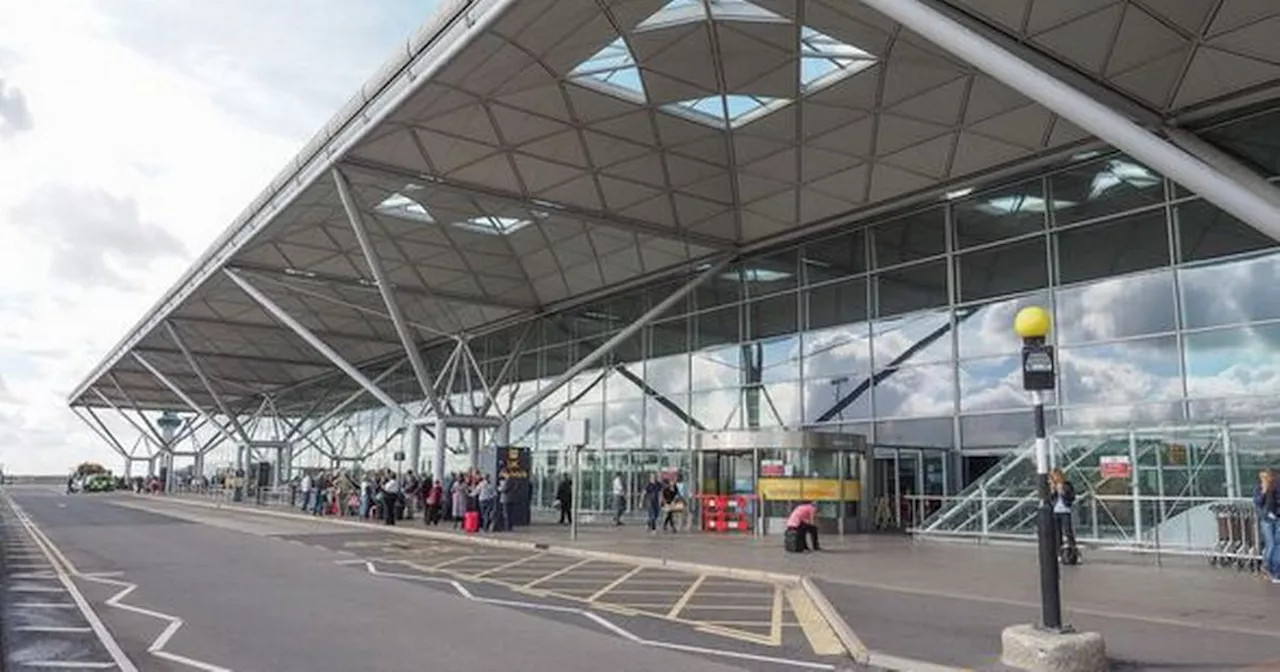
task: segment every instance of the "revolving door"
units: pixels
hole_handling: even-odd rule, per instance
[[[696,436],[696,481],[700,495],[727,497],[745,503],[751,520],[751,529],[757,534],[781,534],[790,511],[801,502],[817,502],[819,509],[819,527],[825,532],[839,534],[870,530],[873,510],[861,503],[874,501],[867,448],[865,438],[859,435],[777,429],[707,431]]]

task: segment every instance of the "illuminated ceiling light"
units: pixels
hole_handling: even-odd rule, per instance
[[[994,198],[977,204],[973,207],[982,212],[995,215],[1004,215],[1024,213],[1045,213],[1051,205],[1049,201],[1037,196],[1023,195],[1012,195]],[[1075,202],[1060,200],[1053,200],[1052,208],[1059,209],[1075,206]]]
[[[510,235],[532,223],[530,220],[511,217],[484,215],[452,223],[453,227],[484,235]]]
[[[802,92],[809,93],[830,86],[836,82],[856,74],[874,65],[877,61],[873,55],[860,48],[843,42],[806,26],[802,26],[800,41],[800,82]]]
[[[788,272],[764,268],[747,268],[740,271],[731,271],[724,274],[720,277],[723,279],[736,281],[740,279],[744,282],[756,282],[760,283],[777,282],[792,277],[792,274]]]
[[[591,57],[581,63],[571,71],[569,77],[571,81],[617,96],[637,102],[644,102],[646,99],[643,81],[635,59],[623,38],[618,38]]]
[[[1127,185],[1136,189],[1146,189],[1161,185],[1162,180],[1159,176],[1143,166],[1127,161],[1118,159],[1106,162],[1105,167],[1095,175],[1090,185],[1089,200],[1094,200],[1104,195],[1107,191],[1122,185]]]
[[[424,189],[420,185],[408,184],[399,192],[394,193],[375,206],[374,211],[380,214],[407,220],[425,223],[435,223],[434,219],[426,208],[415,200],[405,195],[405,192],[418,191]]]
[[[944,193],[944,200],[954,200],[962,198],[971,194],[976,190],[973,186],[960,189]]]

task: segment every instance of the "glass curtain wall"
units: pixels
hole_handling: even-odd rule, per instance
[[[689,298],[512,424],[512,441],[535,449],[540,501],[551,503],[557,473],[569,463],[561,440],[565,418],[591,419],[591,455],[584,458],[584,503],[606,505],[613,473],[622,471],[633,494],[646,473],[667,468],[689,469],[693,433],[711,428],[798,427],[865,434],[871,445],[921,467],[913,487],[955,490],[1031,434],[1018,368],[1019,343],[1011,330],[1014,313],[1034,303],[1052,310],[1061,363],[1058,390],[1047,400],[1050,427],[1082,428],[1276,417],[1280,386],[1280,255],[1275,242],[1128,157],[1114,152],[1089,152],[1055,170],[1011,181],[740,262],[699,288]],[[681,285],[680,280],[637,290],[541,319],[531,330],[498,394],[506,408],[518,404]],[[1207,132],[1206,136],[1271,178],[1280,172],[1280,113],[1266,113]],[[474,341],[476,356],[490,376],[502,368],[524,325]],[[401,447],[405,437],[395,437],[372,462]],[[353,433],[379,431],[360,418]],[[465,393],[455,388],[455,402],[466,407]]]

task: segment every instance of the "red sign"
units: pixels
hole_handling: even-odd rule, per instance
[[[781,477],[785,475],[785,464],[780,460],[762,460],[760,468],[760,476],[765,478],[772,477]]]
[[[1100,457],[1100,474],[1102,478],[1110,478],[1127,479],[1132,476],[1132,467],[1128,456],[1118,455]]]

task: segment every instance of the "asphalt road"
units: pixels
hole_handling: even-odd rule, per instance
[[[793,632],[770,646],[763,614],[743,621],[736,636],[685,618],[664,620],[613,605],[587,602],[601,590],[571,590],[605,580],[621,591],[652,591],[656,598],[633,604],[674,604],[693,584],[622,568],[599,567],[594,575],[557,558],[492,556],[471,564],[466,573],[450,575],[387,555],[385,533],[338,528],[319,522],[263,519],[230,512],[170,510],[131,498],[63,495],[53,491],[17,488],[9,491],[17,505],[63,556],[76,585],[138,670],[222,670],[275,672],[354,669],[506,671],[516,669],[643,671],[662,669],[702,672],[736,670],[847,669],[840,660],[803,650],[805,638]],[[744,587],[702,579],[707,597],[691,594],[686,607],[702,608],[732,629],[736,611],[760,612]],[[780,614],[772,630],[799,624],[778,592],[769,615]],[[542,579],[565,592],[516,593],[514,583]],[[760,638],[758,644],[743,640],[742,631]],[[435,551],[406,550],[423,558]]]
[[[974,670],[1000,670],[1000,632],[1009,624],[1038,622],[1040,615],[1037,607],[944,595],[919,594],[818,580],[819,587],[869,648]],[[1071,613],[1069,607],[1063,617],[1077,630],[1103,633],[1114,672],[1257,672],[1280,669],[1280,636],[1224,631],[1208,620],[1200,627],[1122,617]],[[1269,623],[1258,623],[1259,631],[1272,629]]]

